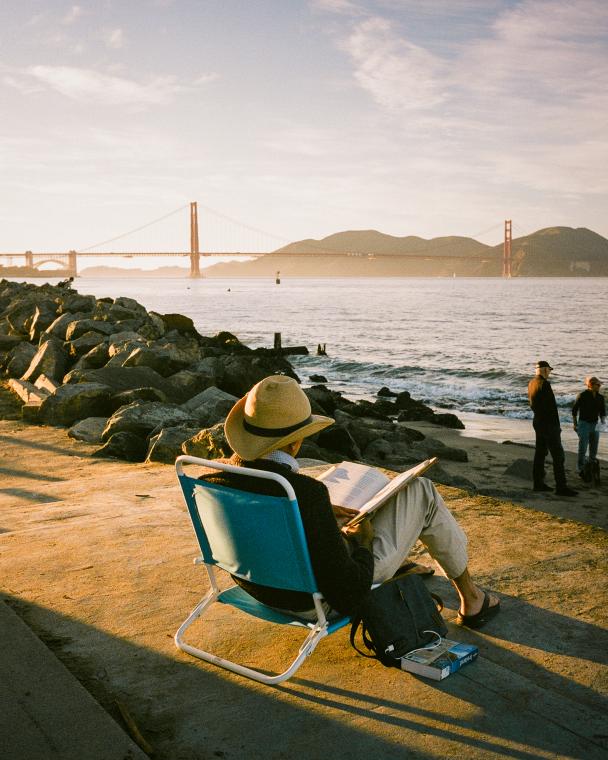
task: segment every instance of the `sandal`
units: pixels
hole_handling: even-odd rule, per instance
[[[499,612],[500,608],[500,601],[490,607],[490,594],[484,591],[484,599],[481,608],[477,614],[467,615],[458,614],[455,621],[458,625],[465,626],[472,629],[479,629]]]

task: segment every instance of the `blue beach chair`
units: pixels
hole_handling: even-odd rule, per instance
[[[176,646],[188,654],[236,673],[266,684],[277,684],[290,678],[313,651],[321,639],[350,623],[348,616],[327,620],[312,569],[307,545],[295,494],[289,482],[281,475],[270,472],[240,467],[188,456],[179,456],[176,461],[176,470],[202,555],[194,561],[205,564],[212,588],[186,619],[175,635]],[[202,650],[184,642],[185,631],[215,602],[228,604],[255,617],[274,623],[300,626],[308,629],[308,633],[294,660],[282,674],[272,675],[244,666]],[[231,574],[255,583],[271,587],[312,593],[317,620],[313,622],[280,612],[257,601],[237,585],[220,592],[215,575],[216,566]],[[183,464],[192,464],[278,482],[286,493],[280,496],[260,495],[202,481],[184,474]]]

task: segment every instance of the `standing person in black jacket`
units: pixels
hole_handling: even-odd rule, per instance
[[[234,405],[226,419],[224,427],[227,440],[234,452],[230,464],[279,473],[289,481],[295,491],[317,584],[329,607],[345,614],[353,614],[373,583],[380,583],[392,577],[402,566],[418,538],[451,580],[460,598],[460,607],[456,623],[472,628],[479,628],[499,612],[500,603],[497,597],[476,585],[468,571],[467,538],[430,480],[421,477],[397,493],[369,519],[341,532],[336,517],[353,516],[350,510],[332,506],[326,486],[320,481],[301,473],[296,458],[303,439],[334,423],[332,418],[312,414],[309,399],[295,380],[286,376],[274,375],[262,380]],[[315,615],[311,596],[305,593],[261,586],[235,576],[235,581],[262,603],[303,616]],[[273,495],[281,492],[276,483],[235,473],[214,472],[200,476],[206,480],[242,490]]]
[[[587,449],[589,449],[589,454],[587,462],[592,463],[597,459],[597,455],[599,440],[599,432],[597,428],[599,419],[604,423],[606,416],[605,401],[604,397],[599,391],[601,383],[597,377],[590,376],[585,379],[586,390],[578,394],[572,409],[573,421],[573,426],[578,435],[579,440],[577,470],[580,477],[584,480],[591,480],[585,468]]]
[[[544,482],[545,473],[544,464],[547,453],[551,453],[555,482],[555,494],[562,496],[575,496],[578,492],[568,487],[564,468],[565,456],[561,441],[561,430],[557,407],[553,391],[548,378],[552,368],[547,361],[541,360],[536,363],[536,376],[528,383],[528,393],[529,403],[534,413],[533,422],[536,437],[533,467],[534,491],[550,491],[551,487]]]

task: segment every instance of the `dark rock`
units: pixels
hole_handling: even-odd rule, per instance
[[[78,338],[71,341],[67,341],[63,346],[71,357],[79,357],[86,354],[105,341],[105,337],[98,332],[88,331]]]
[[[325,376],[318,374],[314,374],[309,376],[309,380],[312,382],[317,383],[323,383],[323,384],[328,382],[327,378]]]
[[[356,404],[349,408],[349,414],[359,417],[366,417],[390,422],[389,417],[382,407],[375,405],[379,402],[372,403],[361,398]]]
[[[26,341],[16,343],[16,345],[7,353],[6,358],[5,375],[8,377],[19,378],[25,373],[30,365],[33,358],[37,352],[36,348]]]
[[[59,313],[70,312],[82,312],[89,315],[94,309],[97,301],[93,295],[82,295],[73,290],[72,292],[62,294],[61,299],[61,303],[59,309]]]
[[[175,426],[162,429],[157,435],[150,438],[146,462],[160,462],[169,464],[173,464],[176,458],[182,454],[182,444],[193,437],[199,432],[200,428],[188,427]]]
[[[111,388],[114,393],[138,388],[151,387],[162,391],[170,398],[171,385],[152,369],[145,367],[106,367],[93,370],[73,370],[64,378],[64,382],[69,384],[88,382],[101,383]]]
[[[191,416],[182,410],[178,405],[174,404],[155,402],[144,402],[136,401],[126,406],[122,406],[109,418],[102,435],[102,440],[108,440],[114,433],[125,431],[131,432],[141,437],[146,437],[156,428],[163,428],[191,422]]]
[[[300,381],[291,366],[284,358],[280,357],[253,355],[236,355],[228,355],[222,363],[222,376],[215,385],[221,389],[239,398],[245,395],[254,385],[267,376],[277,374],[283,374]]]
[[[182,403],[192,398],[213,384],[213,379],[207,375],[190,370],[183,370],[172,375],[166,379],[168,390],[167,392],[169,397],[178,403]]]
[[[29,338],[31,342],[37,342],[41,333],[55,321],[57,313],[57,304],[50,300],[43,300],[37,304],[35,310],[30,326]]]
[[[396,398],[399,394],[395,393],[397,392],[392,392],[388,387],[384,386],[377,392],[377,397],[386,397],[384,398],[391,397]]]
[[[19,336],[15,335],[8,335],[0,334],[0,352],[7,352],[28,339],[23,335]]]
[[[504,474],[508,476],[532,482],[533,478],[533,464],[532,460],[518,458],[505,469]]]
[[[408,407],[412,400],[411,395],[408,391],[402,391],[397,394],[395,398],[395,403],[399,409],[404,409]]]
[[[148,446],[147,441],[143,438],[132,432],[126,431],[121,431],[112,435],[102,447],[93,453],[93,456],[104,458],[116,458],[134,462],[141,462],[145,460]]]
[[[191,318],[183,315],[170,313],[171,314],[159,314],[160,319],[164,322],[166,331],[175,330],[183,334],[191,334],[198,335],[198,333]]]
[[[68,430],[68,436],[76,440],[98,444],[102,442],[102,434],[107,422],[107,417],[91,417],[79,421]]]
[[[443,460],[462,462],[468,462],[468,455],[466,450],[447,446],[442,442],[432,438],[427,438],[416,444],[418,450],[427,457],[431,457],[436,456]],[[423,455],[421,458],[425,458]]]
[[[59,316],[45,329],[43,334],[40,337],[41,342],[47,338],[45,336],[51,335],[65,341],[67,328],[73,322],[85,318],[84,313],[80,312],[75,313],[71,312],[64,312]]]
[[[194,436],[186,441],[182,445],[182,452],[189,455],[209,459],[216,459],[231,456],[232,450],[226,440],[222,424],[217,424],[210,428],[201,430]]]
[[[72,341],[91,331],[97,332],[103,335],[109,335],[116,331],[115,330],[114,325],[96,320],[84,318],[70,322],[66,330],[66,341]]]
[[[223,420],[237,401],[237,397],[231,395],[213,386],[206,389],[189,400],[182,405],[182,409],[198,419],[201,427],[209,427]]]
[[[88,370],[86,369],[97,369],[103,367],[109,359],[109,353],[108,346],[102,339],[102,341],[89,350],[84,356],[81,356],[72,369]]]
[[[329,389],[323,385],[316,385],[310,388],[304,389],[304,391],[311,403],[315,405],[322,410],[321,413],[327,416],[333,416],[336,409],[342,405],[343,399],[341,393]]]
[[[126,359],[122,362],[122,366],[127,367],[139,367],[143,366],[152,368],[164,377],[168,376],[183,368],[184,366],[174,367],[168,357],[167,353],[151,348],[142,346],[133,349]]]
[[[79,384],[61,386],[53,393],[43,400],[40,409],[40,420],[52,425],[71,425],[78,420],[85,419],[89,417],[107,417],[109,413],[110,398],[111,390],[106,386],[99,383],[81,383]]]
[[[236,336],[227,331],[222,331],[211,337],[200,337],[199,340],[200,344],[205,347],[213,347],[221,349],[225,354],[227,350],[242,350],[246,352],[251,352],[251,349],[243,345]]]
[[[64,350],[62,343],[56,338],[50,337],[38,350],[32,360],[22,379],[34,382],[39,375],[43,374],[55,380],[61,381],[65,373],[68,360],[67,354]]]
[[[432,423],[453,429],[463,429],[466,427],[459,418],[454,413],[435,413],[431,420]]]
[[[116,393],[111,398],[111,412],[112,414],[123,406],[127,406],[137,401],[168,403],[167,395],[158,389],[150,387],[143,387]]]
[[[361,453],[357,444],[347,428],[341,425],[333,425],[319,432],[315,439],[317,444],[323,449],[338,453],[344,458],[353,459],[361,459]]]

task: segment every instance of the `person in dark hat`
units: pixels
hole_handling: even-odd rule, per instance
[[[275,374],[263,379],[233,406],[226,419],[224,428],[227,441],[234,452],[229,464],[279,473],[287,479],[295,491],[317,584],[327,603],[327,609],[351,615],[374,583],[381,583],[401,571],[412,548],[419,538],[454,585],[461,601],[456,623],[478,629],[499,612],[499,598],[477,586],[469,574],[466,536],[430,480],[420,477],[399,492],[372,516],[342,533],[336,518],[352,517],[352,511],[331,505],[327,488],[321,481],[301,473],[296,458],[303,440],[334,423],[333,418],[312,414],[309,399],[294,378]],[[316,617],[311,596],[305,593],[267,587],[233,576],[235,581],[262,603],[306,617],[309,613]],[[200,476],[205,480],[254,493],[277,494],[277,483],[228,472],[214,472]]]
[[[578,492],[568,486],[564,466],[565,456],[561,440],[561,430],[557,406],[552,388],[548,378],[553,369],[547,361],[541,360],[536,363],[536,375],[528,384],[528,393],[529,403],[533,413],[533,425],[535,432],[535,452],[533,464],[533,487],[535,491],[552,491],[551,487],[545,482],[545,460],[547,453],[551,453],[555,482],[555,494],[561,496],[576,496]]]
[[[577,469],[580,477],[588,483],[591,479],[590,467],[597,461],[597,454],[599,442],[599,433],[598,424],[599,420],[605,422],[606,417],[605,398],[599,391],[602,384],[596,376],[588,376],[585,380],[586,390],[579,393],[572,408],[573,426],[579,438]]]

